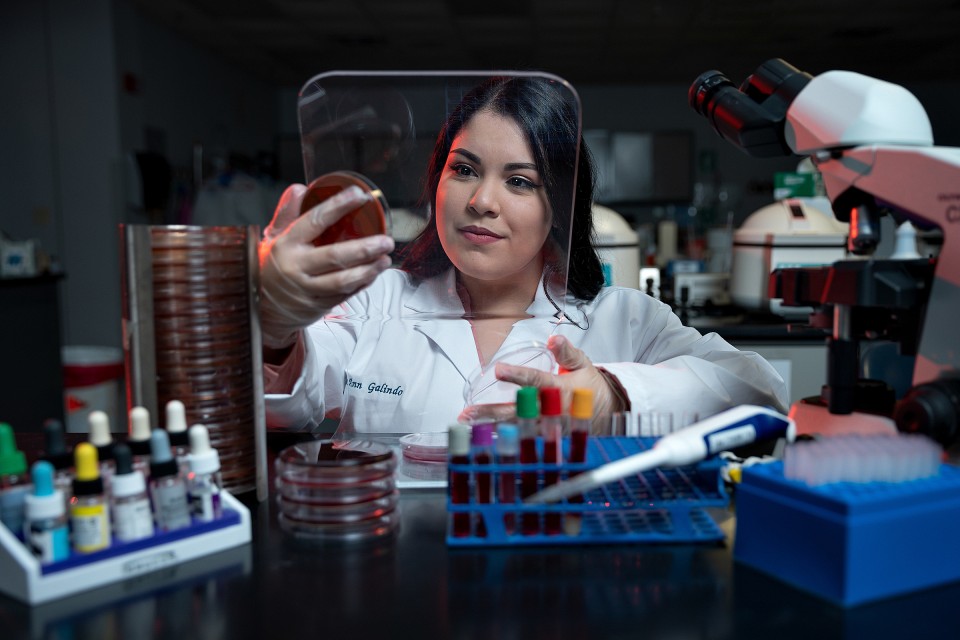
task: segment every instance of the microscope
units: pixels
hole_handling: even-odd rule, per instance
[[[819,170],[836,218],[849,224],[848,251],[859,259],[842,260],[824,267],[778,269],[770,275],[770,294],[789,305],[814,307],[810,323],[829,332],[827,382],[819,399],[829,414],[855,422],[882,415],[900,431],[923,433],[949,448],[960,443],[960,330],[951,324],[960,318],[960,148],[935,148],[929,120],[920,102],[903,87],[852,72],[830,71],[813,77],[778,58],[765,62],[738,87],[719,71],[706,71],[691,85],[688,96],[691,107],[707,119],[719,135],[754,157],[808,156]],[[940,229],[943,241],[937,257],[908,260],[880,260],[871,257],[880,240],[880,216],[891,215],[897,223],[908,220],[921,230]],[[916,356],[908,391],[898,400],[883,382],[860,378],[860,345],[869,339],[894,341],[902,355]]]

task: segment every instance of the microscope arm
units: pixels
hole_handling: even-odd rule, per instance
[[[938,257],[924,321],[913,380],[914,385],[932,381],[946,374],[955,374],[960,365],[954,322],[960,312],[960,226],[960,149],[953,148],[874,146],[865,146],[844,151],[839,157],[824,151],[812,157],[822,174],[826,190],[832,202],[849,204],[859,198],[873,199],[877,206],[889,209],[909,219],[920,227],[938,226],[943,231],[943,245]],[[850,212],[836,211],[839,218]]]

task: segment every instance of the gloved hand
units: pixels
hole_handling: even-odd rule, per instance
[[[296,342],[298,333],[355,293],[367,286],[392,263],[388,254],[394,249],[393,239],[385,235],[378,235],[316,247],[312,241],[338,220],[372,197],[356,187],[347,188],[300,216],[300,210],[307,187],[296,183],[285,190],[259,247],[261,290],[260,311],[261,327],[264,347],[277,350],[287,348]]]
[[[629,409],[626,394],[612,375],[596,367],[583,352],[575,347],[563,336],[553,335],[547,340],[547,348],[551,351],[560,367],[559,375],[538,369],[501,363],[496,364],[496,377],[500,380],[511,382],[520,386],[549,387],[560,387],[563,406],[568,408],[575,388],[588,388],[594,391],[594,416],[604,416]],[[465,408],[459,418],[462,422],[481,419],[502,420],[510,419],[515,412],[515,404],[498,404],[474,405]]]

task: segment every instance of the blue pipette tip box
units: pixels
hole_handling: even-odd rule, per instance
[[[737,526],[734,545],[734,560],[843,607],[850,607],[960,580],[960,468],[942,464],[939,475],[900,483],[836,483],[812,487],[784,477],[782,462],[747,467],[735,496]]]

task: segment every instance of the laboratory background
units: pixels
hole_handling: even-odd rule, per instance
[[[831,638],[954,637],[957,622],[950,613],[960,593],[960,476],[947,458],[960,440],[955,318],[958,308],[956,225],[960,203],[960,4],[951,0],[764,1],[490,0],[318,0],[7,0],[0,5],[0,301],[0,424],[0,495],[30,475],[17,461],[54,460],[51,443],[60,443],[72,473],[88,470],[83,490],[102,482],[81,443],[127,442],[110,473],[134,474],[154,446],[151,486],[131,491],[128,502],[181,484],[191,512],[179,534],[158,518],[148,537],[85,550],[38,562],[20,537],[0,525],[0,627],[4,638],[115,637],[242,637],[346,633],[359,637],[827,637]],[[256,354],[240,395],[217,401],[251,423],[247,433],[192,429],[143,371],[163,366],[163,327],[136,293],[178,240],[150,230],[196,225],[196,241],[230,243],[256,298],[249,262],[286,186],[305,181],[299,111],[304,83],[324,72],[498,72],[550,73],[567,81],[579,97],[582,133],[599,170],[593,217],[606,285],[636,288],[667,304],[684,323],[765,358],[785,382],[789,414],[753,406],[651,427],[647,416],[616,416],[563,477],[572,479],[615,459],[640,454],[690,422],[705,430],[706,448],[686,471],[633,470],[643,487],[593,501],[581,485],[559,506],[535,508],[488,486],[523,475],[506,444],[515,431],[459,433],[371,444],[347,481],[342,467],[324,466],[321,442],[295,434],[265,433],[262,401],[244,399],[263,388]],[[817,430],[865,407],[870,411],[849,433],[899,435],[890,416],[905,397],[940,421],[903,417],[937,444],[911,455],[928,466],[890,482],[866,481],[875,493],[805,487],[783,475],[802,453],[784,457],[786,440],[820,445]],[[804,136],[803,117],[829,119],[848,85],[817,86],[821,74],[840,70],[895,84],[909,93],[874,94],[860,112],[868,135],[836,141]],[[410,242],[426,222],[415,189],[384,184],[396,244]],[[844,180],[907,216],[835,215],[832,201]],[[781,137],[786,102],[817,88],[776,154],[757,151],[774,115]],[[855,147],[874,143],[905,147],[871,182],[849,177],[872,161]],[[710,437],[740,426],[772,434],[752,448],[715,447]],[[812,77],[762,105],[758,93],[793,68]],[[518,530],[529,515],[564,523],[558,538]],[[413,134],[412,153],[425,164],[440,126]],[[234,318],[259,353],[255,304]],[[768,66],[768,84],[740,84],[776,58],[793,67]],[[564,413],[563,435],[572,447],[580,416]],[[905,133],[872,140],[869,128],[901,125]],[[617,525],[604,520],[600,502],[617,507]],[[32,484],[59,486],[54,471]],[[836,452],[805,449],[815,462]],[[857,270],[830,269],[852,258]],[[311,524],[292,528],[291,513]],[[537,476],[550,485],[550,463]],[[130,410],[143,403],[154,416]]]

